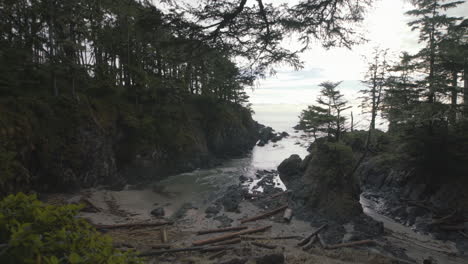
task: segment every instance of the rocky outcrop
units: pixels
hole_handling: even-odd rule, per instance
[[[48,191],[55,191],[103,185],[119,188],[126,182],[136,182],[144,180],[150,180],[167,175],[215,165],[221,159],[241,155],[249,151],[255,144],[258,138],[258,128],[247,109],[235,104],[218,102],[200,97],[186,98],[184,103],[177,102],[167,103],[154,111],[140,111],[144,106],[137,108],[130,104],[83,99],[79,101],[64,97],[38,99],[30,98],[3,98],[0,103],[0,193],[31,190]]]
[[[349,177],[345,172],[350,171],[355,162],[352,151],[350,148],[340,143],[322,142],[313,143],[311,154],[306,159],[308,164],[302,164],[300,158],[293,156],[286,160],[282,164],[282,169],[278,168],[281,178],[289,190],[291,190],[293,201],[300,206],[311,209],[326,217],[339,221],[346,222],[363,213],[359,201],[360,190],[357,178]],[[293,176],[293,173],[299,171],[299,176]],[[285,167],[292,167],[286,171]]]
[[[259,132],[259,140],[257,144],[257,146],[264,146],[270,142],[270,141],[275,143],[283,139],[284,138],[289,136],[290,135],[286,132],[277,133],[270,127],[261,126]]]
[[[302,160],[299,155],[295,154],[294,154],[282,162],[280,164],[277,169],[280,175],[280,177],[283,182],[283,183],[287,184],[294,180],[294,179],[299,177],[303,171],[304,168],[301,168]]]

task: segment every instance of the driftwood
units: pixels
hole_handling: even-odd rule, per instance
[[[109,229],[128,228],[135,228],[154,227],[166,225],[171,225],[174,223],[172,222],[158,222],[156,223],[133,223],[125,224],[107,225],[93,224],[96,229]]]
[[[462,231],[458,231],[459,234],[468,239],[468,234],[466,234],[466,233]]]
[[[436,209],[430,206],[425,205],[423,202],[417,201],[408,201],[409,206],[410,205],[419,207],[427,210],[431,212],[436,213],[437,211]]]
[[[284,213],[283,215],[283,219],[288,222],[292,219],[292,215],[293,213],[292,209],[288,208],[287,208]]]
[[[223,241],[228,240],[235,238],[236,238],[242,235],[255,233],[260,232],[262,232],[272,227],[270,226],[264,226],[266,227],[262,227],[253,229],[244,230],[239,232],[228,234],[221,236],[208,239],[204,240],[194,241],[193,244],[194,246],[198,246],[210,244]]]
[[[160,231],[161,237],[161,242],[163,243],[167,243],[168,239],[167,232],[166,228],[162,228]]]
[[[461,231],[465,230],[465,226],[463,225],[443,225],[439,226],[440,228],[441,229],[447,231]]]
[[[319,243],[321,247],[325,249],[325,248],[329,248],[328,247],[327,243],[326,243],[321,235],[322,234],[317,234],[317,238]]]
[[[230,245],[240,243],[241,241],[241,239],[239,238],[236,238],[222,242],[216,244],[216,246],[226,245]]]
[[[317,240],[317,235],[315,235],[311,238],[310,243],[306,244],[303,248],[303,250],[308,250],[312,248],[314,244]]]
[[[312,238],[313,237],[319,233],[320,232],[327,227],[328,224],[323,224],[325,225],[320,226],[318,229],[313,232],[307,237],[297,244],[297,246],[303,246],[307,244]]]
[[[224,250],[219,252],[217,253],[216,253],[208,258],[209,260],[213,260],[219,257],[220,257],[226,253],[226,250]]]
[[[256,236],[241,236],[241,239],[250,240],[278,240],[295,239],[300,239],[303,237],[297,236],[280,236],[274,237]]]
[[[360,245],[373,244],[376,242],[373,240],[363,240],[359,241],[355,241],[347,243],[343,243],[339,244],[331,245],[326,246],[325,248],[330,249],[336,249],[346,247],[350,247]]]
[[[436,219],[432,219],[434,220],[429,224],[433,225],[444,224],[448,223],[450,219],[454,217],[456,215],[456,211],[454,211],[454,212],[444,217]]]
[[[283,192],[277,193],[271,196],[267,197],[267,200],[273,199],[279,197],[281,197],[282,196],[290,193],[290,191],[287,191]]]
[[[198,230],[197,235],[201,235],[213,233],[227,232],[230,231],[238,231],[243,230],[249,228],[245,226],[240,226],[238,227],[232,227],[216,229],[208,230],[199,231]]]
[[[157,245],[152,245],[151,248],[154,249],[170,249],[171,247],[171,245],[169,244],[155,244]]]
[[[276,247],[277,246],[265,244],[257,242],[251,242],[251,244],[256,246],[259,247],[270,249],[275,249]]]
[[[276,214],[284,210],[288,207],[288,205],[284,205],[271,211],[258,215],[253,217],[241,220],[242,225],[244,223],[245,223],[254,221],[268,217]]]
[[[216,246],[212,247],[197,247],[181,248],[164,250],[156,251],[152,251],[139,254],[139,256],[144,257],[154,256],[161,255],[167,253],[171,253],[186,252],[193,251],[208,252],[224,250],[230,249],[233,247],[219,246]]]
[[[87,199],[85,198],[81,198],[79,201],[79,203],[81,203],[85,205],[85,207],[81,209],[81,211],[88,212],[101,212],[102,210],[96,206],[91,202]]]

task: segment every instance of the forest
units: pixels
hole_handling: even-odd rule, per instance
[[[341,48],[351,50],[370,41],[361,27],[369,14],[384,0],[300,0],[294,1],[248,0],[225,1],[209,0],[0,0],[0,263],[221,263],[225,264],[250,263],[264,264],[303,263],[465,263],[468,259],[468,194],[468,17],[450,15],[466,5],[465,1],[433,0],[409,0],[408,27],[418,35],[419,51],[404,51],[395,56],[391,49],[377,47],[368,53],[366,71],[360,81],[359,110],[365,117],[358,120],[356,109],[344,92],[346,81],[340,75],[309,88],[319,90],[317,98],[310,98],[307,108],[283,121],[280,107],[249,101],[261,84],[285,67],[298,72],[309,65],[302,55],[317,47],[325,51]],[[268,108],[270,116],[254,112]],[[267,125],[277,125],[286,131],[276,131]]]

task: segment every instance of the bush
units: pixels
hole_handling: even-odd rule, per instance
[[[0,202],[0,263],[6,264],[13,263],[43,263],[47,264],[72,263],[143,263],[133,252],[124,252],[114,249],[110,237],[101,235],[83,219],[77,217],[80,206],[76,205],[56,206],[46,205],[36,199],[35,195],[26,195],[21,192],[16,195],[10,195]]]

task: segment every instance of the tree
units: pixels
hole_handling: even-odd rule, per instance
[[[387,55],[387,50],[383,50],[375,49],[372,60],[368,66],[368,71],[366,74],[365,79],[361,82],[368,87],[359,91],[363,94],[361,106],[366,113],[370,113],[371,117],[369,130],[375,130],[375,126],[377,114],[380,109],[383,96],[383,89],[386,85],[387,74],[388,70],[388,65],[386,57]]]
[[[427,73],[427,77],[422,81],[421,86],[427,86],[427,103],[435,103],[437,99],[437,93],[444,92],[442,83],[443,79],[440,75],[440,68],[437,67],[436,61],[439,49],[439,45],[443,37],[444,32],[454,23],[461,18],[449,17],[442,12],[452,8],[453,8],[463,3],[465,1],[453,1],[443,4],[447,0],[413,0],[411,1],[417,8],[406,13],[414,17],[415,15],[416,19],[407,24],[412,27],[412,30],[419,30],[419,41],[425,43],[425,46],[417,55],[420,60],[419,68],[423,69]]]
[[[333,82],[327,81],[318,85],[321,87],[320,95],[317,100],[317,105],[308,106],[308,109],[301,111],[299,126],[306,130],[311,131],[316,139],[316,132],[322,132],[326,133],[329,140],[340,141],[342,132],[346,129],[344,126],[346,119],[342,114],[342,112],[352,107],[347,105],[347,101],[343,97],[338,88],[341,82]]]

